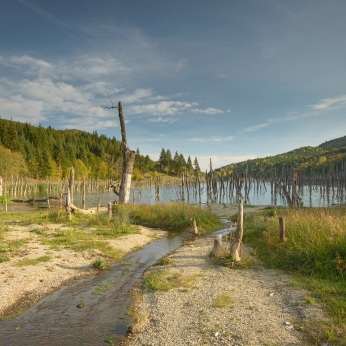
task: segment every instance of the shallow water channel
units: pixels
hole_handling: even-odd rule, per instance
[[[161,257],[182,245],[187,239],[179,235],[170,235],[151,243],[136,252],[127,255],[121,261],[116,263],[108,270],[104,271],[97,275],[80,280],[62,287],[50,295],[44,298],[19,316],[13,319],[0,324],[0,346],[30,345],[41,346],[54,345],[59,346],[76,345],[102,345],[107,336],[125,335],[127,328],[131,321],[126,313],[130,302],[129,291],[136,283],[141,281],[141,277],[144,271]],[[207,236],[214,236],[221,231],[217,231]],[[229,232],[229,228],[221,232]],[[82,308],[76,307],[82,303]]]

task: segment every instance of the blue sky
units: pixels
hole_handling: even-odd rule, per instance
[[[138,1],[132,0],[3,0],[0,5],[0,114],[2,118],[62,129],[73,128],[101,133],[111,137],[121,138],[116,109],[108,110],[100,106],[110,106],[105,87],[114,103],[122,100],[129,147],[157,160],[162,148],[198,158],[201,168],[206,170],[208,161],[212,158],[214,168],[252,158],[274,155],[307,145],[316,146],[325,141],[346,135],[346,0],[217,0],[213,2],[202,0],[175,1],[155,0]]]

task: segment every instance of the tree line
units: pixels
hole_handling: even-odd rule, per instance
[[[304,147],[282,154],[261,158],[254,159],[228,165],[220,168],[215,171],[222,175],[225,174],[238,174],[247,173],[253,177],[260,177],[269,178],[274,175],[279,176],[292,173],[293,169],[298,169],[300,174],[307,176],[312,174],[317,175],[322,175],[343,172],[346,168],[346,135],[343,140],[337,139],[335,142],[329,141],[327,146],[322,145],[317,147]]]
[[[122,163],[121,142],[114,137],[110,138],[95,131],[91,133],[78,130],[57,130],[51,127],[34,126],[28,123],[22,123],[0,118],[0,176],[17,175],[40,179],[64,179],[68,177],[70,168],[74,167],[77,180],[83,177],[103,179],[120,179],[122,170]],[[147,155],[141,155],[137,148],[133,172],[133,180],[141,180],[146,173],[160,172],[172,175],[184,172],[200,172],[197,157],[192,165],[190,155],[186,162],[184,156],[178,153],[172,158],[169,149],[161,151],[160,160],[154,161]]]

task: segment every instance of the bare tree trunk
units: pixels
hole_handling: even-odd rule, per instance
[[[83,175],[82,195],[82,207],[85,211],[86,207],[86,202],[85,187],[85,179]]]
[[[119,203],[129,203],[130,197],[130,192],[132,175],[133,167],[135,159],[135,151],[132,151],[128,148],[126,136],[126,132],[124,119],[122,111],[122,105],[120,101],[118,103],[118,113],[121,127],[122,141],[121,145],[123,154],[123,171],[119,194]]]
[[[74,200],[73,198],[74,196],[73,197],[74,183],[74,169],[75,168],[71,167],[70,172],[69,186],[70,194],[70,204],[73,204]]]
[[[241,260],[241,256],[240,254],[242,242],[243,232],[243,201],[239,199],[238,206],[238,213],[237,224],[237,228],[235,236],[232,240],[230,246],[230,253],[233,259],[237,262]]]
[[[67,216],[68,220],[71,220],[72,218],[70,205],[71,203],[71,199],[70,190],[68,187],[67,191],[66,202],[65,208],[66,207]]]

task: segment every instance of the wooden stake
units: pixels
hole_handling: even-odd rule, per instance
[[[237,224],[237,228],[235,236],[232,240],[230,246],[230,253],[235,262],[241,261],[241,254],[240,254],[242,242],[243,232],[243,201],[239,199],[238,206],[238,213]]]
[[[285,233],[285,220],[284,218],[280,216],[279,219],[280,235],[280,241],[282,244],[286,242],[287,240]]]
[[[112,203],[110,202],[108,202],[108,219],[111,220],[112,218]]]

